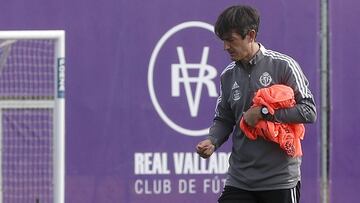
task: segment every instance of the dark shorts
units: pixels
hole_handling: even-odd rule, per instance
[[[274,190],[262,191],[249,191],[229,186],[225,186],[224,190],[218,201],[220,203],[300,203],[300,189],[301,185],[299,181],[297,186],[293,188],[289,189]]]

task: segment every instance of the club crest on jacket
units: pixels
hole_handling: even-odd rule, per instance
[[[260,76],[259,81],[263,87],[265,87],[269,86],[272,81],[272,78],[268,72],[265,72]]]

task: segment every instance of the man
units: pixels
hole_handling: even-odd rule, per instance
[[[300,173],[301,157],[290,157],[275,143],[259,138],[255,140],[251,140],[246,137],[239,127],[239,123],[242,117],[249,126],[254,127],[260,119],[285,123],[313,123],[316,119],[316,110],[313,97],[308,87],[308,82],[297,62],[287,55],[269,50],[256,41],[260,18],[258,12],[252,7],[239,5],[227,8],[218,18],[215,27],[215,33],[224,43],[224,48],[229,54],[232,61],[221,74],[221,92],[216,105],[216,112],[213,124],[210,129],[208,138],[200,142],[196,147],[198,153],[202,158],[207,158],[228,139],[229,135],[233,132],[232,140],[233,144],[232,151],[229,161],[229,166],[227,178],[224,190],[219,199],[219,203],[289,203],[299,202],[300,196]],[[276,110],[274,115],[270,115],[265,107],[251,107],[254,94],[260,88],[269,87],[275,84],[283,84],[292,88],[295,94],[296,106],[289,108]]]

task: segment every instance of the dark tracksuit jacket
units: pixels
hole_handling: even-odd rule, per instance
[[[260,138],[256,140],[249,140],[239,128],[239,123],[243,114],[250,108],[255,93],[259,88],[268,87],[274,84],[283,84],[289,86],[294,90],[296,103],[295,107],[276,110],[275,115],[269,120],[285,123],[313,123],[316,119],[316,110],[313,96],[308,87],[308,81],[302,71],[297,62],[288,56],[277,52],[265,49],[260,43],[260,49],[249,63],[235,62],[230,63],[221,74],[221,90],[220,95],[217,101],[214,120],[209,132],[209,138],[217,149],[228,139],[231,132],[233,144],[232,151],[229,162],[226,185],[252,191],[283,189],[287,189],[295,187],[300,178],[300,173],[301,157],[294,158],[287,156],[285,152],[275,143],[270,142]]]

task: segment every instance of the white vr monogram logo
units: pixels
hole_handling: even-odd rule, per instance
[[[180,85],[183,84],[191,117],[197,117],[199,109],[200,100],[202,91],[204,85],[206,86],[210,97],[217,97],[218,95],[213,80],[216,76],[217,72],[215,68],[207,63],[209,52],[209,47],[205,46],[203,49],[202,55],[200,63],[188,63],[186,60],[183,47],[180,46],[176,48],[179,60],[179,64],[171,64],[171,97],[180,97]],[[169,38],[176,33],[184,29],[191,28],[199,28],[207,30],[213,33],[213,26],[204,22],[196,21],[191,21],[182,23],[172,28],[164,34],[156,45],[152,53],[149,64],[148,77],[148,83],[149,93],[153,104],[157,112],[161,118],[169,127],[182,134],[192,136],[202,136],[208,134],[208,128],[198,130],[188,129],[178,125],[167,116],[161,107],[156,96],[154,88],[153,77],[156,59],[162,47]],[[198,73],[197,78],[189,74],[189,71],[194,69],[198,69]],[[195,84],[195,92],[193,93],[191,84]]]
[[[216,77],[217,73],[216,69],[213,66],[207,65],[207,61],[209,52],[209,47],[204,47],[203,50],[200,64],[186,62],[183,47],[177,47],[177,52],[179,59],[180,64],[172,64],[171,68],[172,94],[173,97],[180,97],[180,83],[183,83],[191,116],[195,118],[198,114],[200,100],[203,84],[205,84],[207,88],[210,97],[216,97],[218,96],[214,82],[212,80]],[[189,77],[188,69],[199,69],[199,73],[197,77]],[[191,84],[196,82],[195,95],[192,93]],[[207,75],[204,74],[208,71]],[[182,75],[182,77],[179,76]]]

